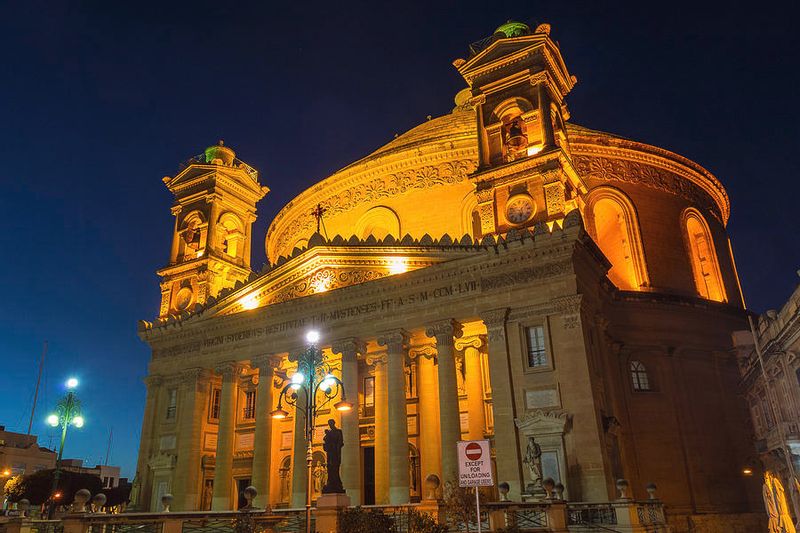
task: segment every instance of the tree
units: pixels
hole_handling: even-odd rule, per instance
[[[100,492],[106,495],[107,500],[105,506],[111,508],[128,502],[132,487],[130,483],[125,484],[121,484],[116,487],[102,489]]]
[[[21,480],[10,487],[6,486],[6,493],[9,501],[16,502],[24,498],[29,500],[32,505],[40,505],[48,501],[53,483],[54,469],[38,471],[28,475],[22,476]],[[61,495],[57,501],[60,505],[71,503],[74,499],[75,492],[85,488],[95,495],[102,490],[102,482],[98,476],[89,474],[66,471],[62,471],[59,478],[58,491]]]

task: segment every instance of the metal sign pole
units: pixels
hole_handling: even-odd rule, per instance
[[[481,517],[480,512],[479,491],[479,487],[475,486],[476,511],[477,523],[477,533],[481,533]]]

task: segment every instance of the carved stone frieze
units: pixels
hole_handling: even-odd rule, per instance
[[[722,221],[722,217],[717,206],[710,196],[699,187],[690,181],[667,170],[641,162],[609,157],[578,155],[573,155],[573,162],[577,171],[585,178],[591,178],[606,181],[618,181],[642,185],[664,191],[684,198],[694,206],[706,212],[710,212],[716,219]]]
[[[575,294],[551,299],[551,304],[556,311],[557,312],[563,314],[573,314],[579,312],[582,299],[582,294]]]
[[[368,182],[353,186],[320,202],[329,217],[348,211],[360,204],[370,202],[416,190],[463,182],[477,167],[472,159],[462,159],[435,165],[430,165],[377,177]],[[309,211],[295,219],[285,227],[280,230],[280,234],[276,240],[275,256],[287,255],[294,240],[303,235],[311,234],[316,225],[316,221]]]
[[[516,425],[522,434],[528,435],[564,434],[569,428],[570,416],[565,411],[559,410],[546,410],[538,409],[527,412],[523,418],[514,420]]]
[[[529,268],[501,274],[495,276],[487,277],[481,279],[481,286],[483,290],[489,290],[532,281],[536,280],[565,274],[571,271],[572,263],[570,260],[560,262],[534,266]]]
[[[275,293],[269,300],[269,305],[341,287],[358,284],[383,277],[388,275],[388,271],[360,269],[351,269],[345,270],[330,268],[322,268],[311,275]]]

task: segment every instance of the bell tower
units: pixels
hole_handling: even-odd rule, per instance
[[[542,23],[533,32],[526,24],[510,21],[498,28],[493,35],[471,45],[469,59],[456,59],[453,64],[469,85],[472,95],[470,102],[476,109],[479,150],[479,166],[471,178],[475,183],[481,234],[505,233],[513,228],[527,226],[540,222],[551,224],[561,221],[568,212],[576,208],[582,208],[581,199],[587,188],[571,163],[570,150],[565,124],[569,117],[564,99],[577,81],[567,70],[557,44],[550,37],[550,26]]]
[[[256,220],[256,203],[268,193],[268,188],[259,184],[257,171],[236,157],[234,151],[221,142],[208,148],[201,154],[184,163],[174,177],[166,176],[162,180],[176,199],[171,212],[176,217],[169,265],[157,271],[162,280],[159,317],[177,314],[205,301],[227,287],[232,287],[238,281],[246,281],[250,274],[251,234],[252,223]]]

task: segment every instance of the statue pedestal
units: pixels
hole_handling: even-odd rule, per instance
[[[320,533],[338,533],[338,514],[341,509],[346,508],[350,506],[350,498],[344,493],[327,493],[320,496],[316,502],[316,531]]]

